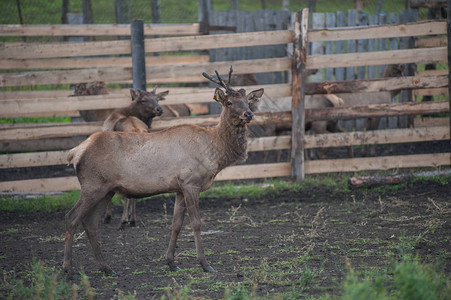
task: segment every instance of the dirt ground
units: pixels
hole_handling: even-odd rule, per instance
[[[100,224],[99,239],[103,253],[118,276],[106,277],[97,271],[92,251],[84,233],[78,236],[74,245],[74,267],[87,273],[98,299],[109,299],[121,292],[134,295],[139,299],[159,298],[169,293],[167,287],[187,291],[191,296],[214,298],[224,297],[225,287],[234,290],[242,285],[250,291],[254,286],[258,296],[289,295],[319,296],[328,293],[337,296],[348,271],[346,264],[347,260],[354,270],[365,273],[384,269],[405,250],[418,255],[424,262],[439,263],[448,275],[451,271],[451,185],[419,181],[397,189],[345,191],[308,189],[297,192],[286,192],[279,195],[269,194],[259,199],[225,199],[215,198],[201,199],[202,235],[208,259],[217,272],[204,274],[196,263],[194,242],[187,218],[178,243],[176,260],[183,271],[169,272],[164,257],[169,240],[173,203],[173,197],[158,197],[137,203],[137,227],[118,230],[122,207],[115,207],[112,224]],[[30,263],[39,259],[52,267],[61,269],[63,256],[64,222],[65,210],[55,213],[13,213],[0,212],[0,269],[5,272],[15,271],[17,277],[25,279]]]

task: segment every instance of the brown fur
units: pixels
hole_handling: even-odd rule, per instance
[[[156,94],[156,87],[150,92],[132,89],[130,91],[132,99],[132,103],[127,107],[116,110],[105,120],[103,127],[103,131],[118,131],[144,133],[149,131],[151,122],[154,117],[163,113],[162,109],[158,102],[164,100],[164,98],[168,93],[168,91]],[[135,212],[136,200],[131,198],[126,198],[122,215],[120,228],[124,228],[127,223],[134,227],[136,223],[136,214]],[[107,224],[111,220],[112,214],[112,203],[110,202],[107,206],[104,220]]]
[[[219,125],[209,128],[192,125],[181,125],[157,132],[144,134],[125,132],[103,132],[95,133],[77,147],[69,151],[68,161],[74,164],[81,187],[81,198],[66,215],[66,235],[63,267],[66,272],[72,272],[72,243],[77,224],[82,223],[94,252],[100,270],[109,274],[113,271],[102,257],[96,235],[99,220],[107,204],[115,193],[130,197],[144,197],[162,193],[175,192],[176,196],[171,237],[166,256],[167,262],[171,270],[177,270],[174,259],[177,238],[182,226],[185,212],[188,211],[195,242],[198,261],[205,271],[214,271],[206,261],[200,235],[201,225],[199,207],[199,193],[209,188],[217,174],[224,168],[245,159],[247,154],[247,124],[253,116],[248,103],[258,101],[263,93],[263,89],[251,92],[246,96],[244,90],[237,92],[227,88],[225,93],[217,87],[214,98],[223,105]]]

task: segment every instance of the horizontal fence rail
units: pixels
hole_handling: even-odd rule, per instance
[[[64,24],[58,25],[52,24],[54,25],[0,25],[0,36],[130,36],[131,29],[129,24],[99,25],[90,24],[76,25],[72,25]],[[192,24],[144,24],[144,35],[194,35],[201,34],[199,31],[199,23],[194,23]]]

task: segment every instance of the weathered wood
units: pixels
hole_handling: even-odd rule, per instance
[[[346,24],[346,13],[342,11],[338,11],[337,14],[337,27],[344,27]],[[343,68],[335,68],[335,80],[345,80],[345,69]],[[336,41],[336,54],[340,54],[345,53],[345,41]]]
[[[326,28],[332,28],[336,27],[335,24],[335,14],[333,13],[326,13]],[[333,79],[334,68],[328,68],[324,70],[325,76],[325,78],[324,76],[325,81],[332,81]],[[325,49],[325,54],[333,54],[334,52],[334,42],[326,42]]]
[[[288,30],[278,30],[276,31],[269,31],[246,33],[237,33],[199,36],[191,36],[151,39],[145,39],[145,49],[147,49],[148,53],[159,52],[203,50],[223,48],[225,44],[230,48],[236,47],[273,45],[290,43],[293,39],[293,32]],[[131,54],[131,50],[130,41],[124,40],[119,40],[115,41],[107,41],[68,43],[0,43],[0,59],[10,58],[15,59],[48,58],[84,56]]]
[[[129,105],[131,100],[129,89],[124,90],[118,90],[114,92],[121,92],[121,94],[114,94],[91,96],[81,96],[67,97],[67,95],[50,98],[29,98],[15,99],[12,97],[8,100],[0,100],[0,117],[16,117],[33,116],[54,115],[72,111],[85,110],[108,109],[115,109]],[[212,91],[208,88],[168,88],[169,94],[162,104],[169,105],[180,104],[211,103]],[[250,90],[260,88],[265,88],[265,97],[277,98],[291,96],[291,85],[287,84],[278,84],[274,85],[248,86],[243,88]],[[35,96],[41,95],[34,93]]]
[[[401,50],[381,51],[366,53],[352,53],[329,55],[309,56],[307,63],[307,69],[315,69],[329,67],[340,67],[357,66],[378,65],[383,60],[386,64],[407,63],[415,63],[419,64],[428,63],[442,63],[446,62],[446,47],[438,47],[434,48],[425,48]]]
[[[415,128],[427,127],[431,127],[444,126],[449,127],[449,118],[447,117],[425,117],[421,118],[414,118],[413,124]]]
[[[451,62],[451,5],[450,0],[448,0],[447,15],[447,51],[448,71],[448,95],[451,95],[451,69],[449,66]],[[451,109],[450,109],[449,114],[449,118],[450,132],[451,134]],[[449,98],[449,104],[451,108],[451,98],[451,97],[447,97]],[[451,151],[451,138],[450,140],[450,153]]]
[[[305,149],[328,147],[358,146],[365,144],[390,144],[414,142],[447,140],[450,138],[448,126],[437,127],[404,129],[383,130],[363,132],[352,132],[327,134],[309,135],[305,136]],[[11,168],[65,164],[66,151],[51,151],[49,152],[25,153],[0,155],[0,168]],[[254,138],[248,140],[248,152],[289,149],[291,144],[291,136],[272,136],[268,137]]]
[[[296,13],[295,17],[294,28],[295,36],[293,44],[292,75],[292,122],[291,157],[291,178],[297,182],[299,182],[304,179],[304,146],[305,124],[305,83],[307,82],[306,77],[307,44],[308,26],[308,9],[304,9],[300,12]]]
[[[325,120],[337,120],[372,117],[394,116],[414,115],[428,113],[449,113],[449,101],[444,101],[438,102],[434,101],[432,102],[427,102],[419,103],[411,102],[387,104],[379,104],[364,106],[341,107],[324,109],[306,110],[306,121]]]
[[[312,13],[312,17],[311,18],[312,23],[313,24],[309,25],[311,29],[321,29],[325,28],[325,14],[323,13]],[[311,54],[312,56],[319,55],[319,56],[323,55],[325,50],[324,47],[323,42],[312,42],[310,43],[311,49]],[[319,82],[323,81],[323,70],[318,70],[316,73],[309,76],[310,77],[309,81],[315,82]]]
[[[95,57],[97,58],[78,58],[44,59],[21,59],[17,60],[13,59],[8,59],[0,60],[0,69],[66,69],[89,68],[120,67],[129,67],[132,63],[131,57],[115,57],[101,58]],[[208,62],[210,58],[206,55],[197,55],[193,56],[158,56],[146,57],[146,65],[162,65],[183,64]]]
[[[229,67],[231,63],[237,69],[236,74],[285,71],[290,70],[291,64],[291,58],[287,57],[255,60],[248,60],[208,63],[179,64],[169,65],[153,65],[146,67],[147,82],[181,82],[185,81],[187,77],[191,77],[191,82],[202,82],[206,80],[198,71],[203,69],[207,72],[214,72],[215,69],[225,69],[221,66]],[[103,68],[74,70],[32,72],[10,73],[0,73],[0,87],[31,85],[58,84],[64,84],[97,81],[114,82],[126,82],[132,80],[132,68],[128,67],[124,68],[120,67]]]
[[[12,125],[0,127],[0,140],[23,140],[49,138],[54,138],[74,136],[88,135],[101,130],[102,122],[87,122],[85,123],[69,123],[59,124],[55,123],[42,125],[43,124],[23,125]],[[160,130],[169,127],[185,124],[193,124],[203,126],[213,126],[217,124],[219,120],[219,115],[212,116],[207,114],[207,116],[168,118],[164,118],[154,119],[152,126],[152,130]],[[258,124],[287,124],[291,122],[291,112],[276,112],[274,113],[256,113],[254,122]]]
[[[309,33],[309,41],[312,42],[346,40],[364,39],[369,37],[374,38],[391,38],[430,35],[435,35],[446,34],[446,22],[443,20],[427,20],[409,24],[384,25],[376,27],[368,26],[369,27],[339,28],[316,30],[311,30]]]
[[[397,156],[389,156],[361,158],[326,160],[315,160],[306,162],[306,174],[334,173],[337,172],[356,172],[363,171],[384,170],[408,168],[432,167],[436,168],[442,166],[450,165],[451,161],[451,153],[438,153],[436,154],[426,154]]]
[[[428,89],[417,89],[412,91],[413,93],[413,97],[420,96],[434,96],[443,95],[448,96],[449,92],[448,88],[430,88]]]
[[[130,36],[130,24],[95,25],[91,24],[75,25],[63,25],[53,24],[51,25],[0,25],[0,36]],[[192,24],[144,24],[144,35],[148,35],[200,35],[198,22]]]
[[[321,94],[336,94],[345,93],[366,92],[395,91],[403,89],[441,88],[448,87],[448,75],[440,75],[436,76],[418,76],[404,77],[385,79],[376,79],[352,81],[341,81],[317,83],[306,83],[306,95]]]
[[[428,48],[435,47],[442,47],[447,46],[447,37],[445,36],[429,36],[425,37],[417,38],[415,40],[415,48],[419,48],[424,47]]]
[[[350,177],[348,181],[348,185],[351,189],[358,188],[366,187],[366,188],[384,185],[392,185],[397,184],[406,183],[410,181],[416,177],[428,178],[442,176],[447,176],[451,175],[451,171],[449,168],[448,170],[430,171],[424,172],[408,173],[392,175],[380,176],[368,176]]]
[[[8,153],[20,152],[35,151],[45,151],[66,150],[70,149],[80,144],[86,137],[84,136],[77,136],[77,137],[49,139],[30,140],[8,141],[9,140],[3,141],[5,140],[0,141],[0,151]]]
[[[445,8],[449,5],[448,4],[447,0],[410,0],[410,7],[413,8],[419,8],[423,7],[428,8]]]
[[[440,153],[436,154],[431,154],[377,157],[346,159],[305,161],[305,174],[335,173],[333,172],[353,172],[373,170],[385,170],[418,167],[438,167],[450,164],[451,158],[451,153]],[[77,178],[75,176],[71,177],[47,178],[38,179],[15,181],[0,182],[0,191],[17,192],[39,192],[62,191],[76,190],[80,188]],[[285,177],[290,175],[290,163],[275,163],[271,164],[258,164],[251,167],[243,165],[229,167],[220,172],[216,178],[217,181],[228,180],[247,179],[281,177]]]

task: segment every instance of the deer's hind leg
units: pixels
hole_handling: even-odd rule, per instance
[[[85,217],[82,222],[83,227],[87,235],[90,244],[93,250],[99,269],[108,275],[115,274],[111,268],[106,262],[102,255],[97,238],[97,231],[100,220],[106,207],[111,201],[111,199],[115,192],[110,192],[100,200]]]
[[[176,271],[180,269],[180,268],[176,266],[174,259],[177,239],[182,227],[186,210],[186,207],[184,197],[182,193],[177,193],[174,207],[174,211],[172,223],[172,231],[169,245],[167,250],[166,257],[167,263],[171,271]]]
[[[71,274],[73,273],[72,264],[72,251],[73,237],[78,226],[84,220],[87,215],[91,214],[93,210],[96,210],[97,204],[100,202],[105,203],[102,206],[103,209],[100,213],[100,217],[107,204],[107,201],[101,201],[104,199],[107,192],[101,192],[93,193],[82,188],[82,190],[80,198],[71,210],[66,214],[65,219],[65,225],[66,229],[65,240],[64,252],[63,269],[65,273]],[[108,200],[111,201],[111,198]]]

